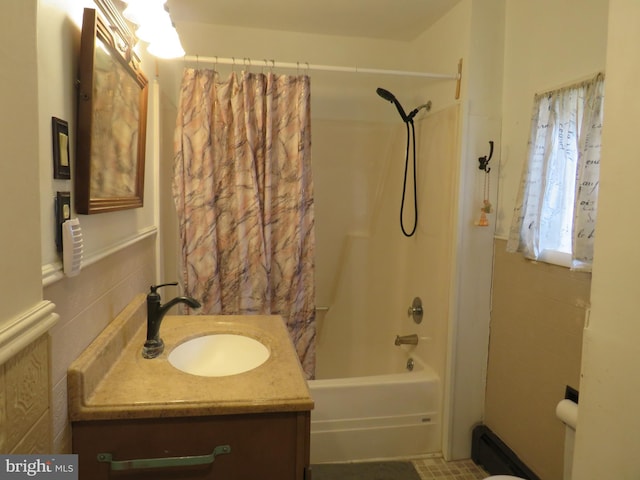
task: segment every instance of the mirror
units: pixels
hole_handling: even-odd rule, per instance
[[[97,14],[96,10],[87,8],[84,12],[80,47],[78,103],[77,142],[75,170],[75,201],[76,211],[81,214],[94,214],[143,206],[147,99],[147,80],[139,66],[139,59],[132,50],[132,36],[120,26],[110,25]]]

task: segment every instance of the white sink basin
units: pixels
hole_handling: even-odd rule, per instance
[[[270,353],[266,346],[254,339],[246,336],[235,334],[212,334],[194,338],[179,345],[169,353],[168,359],[171,365],[184,372],[195,375],[211,377],[218,377],[239,374],[256,368],[264,363],[269,357]]]

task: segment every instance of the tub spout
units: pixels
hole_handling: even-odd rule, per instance
[[[397,346],[405,344],[410,345],[417,345],[418,343],[418,335],[416,334],[410,334],[412,335],[407,335],[403,336],[397,335],[395,341],[395,345]]]

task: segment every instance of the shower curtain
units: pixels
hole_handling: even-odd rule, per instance
[[[233,72],[223,81],[216,71],[201,69],[185,69],[180,92],[176,130],[173,194],[178,216],[180,234],[182,281],[185,293],[201,301],[204,314],[278,314],[284,318],[307,378],[314,378],[315,358],[314,258],[315,254],[313,194],[310,151],[310,82],[308,77],[243,72],[239,74]]]

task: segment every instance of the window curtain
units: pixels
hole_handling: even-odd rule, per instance
[[[513,252],[520,251],[528,258],[537,260],[545,250],[571,252],[571,269],[590,272],[593,258],[593,245],[595,234],[603,110],[604,74],[599,74],[591,80],[535,96],[528,147],[528,160],[524,169],[506,250]],[[574,206],[567,210],[566,205]]]
[[[315,252],[313,192],[310,150],[310,82],[308,77],[233,72],[225,81],[213,70],[185,69],[181,86],[176,129],[173,193],[178,215],[181,251],[182,281],[185,293],[201,301],[203,314],[277,314],[284,318],[307,378],[314,378],[315,357],[314,256]]]

